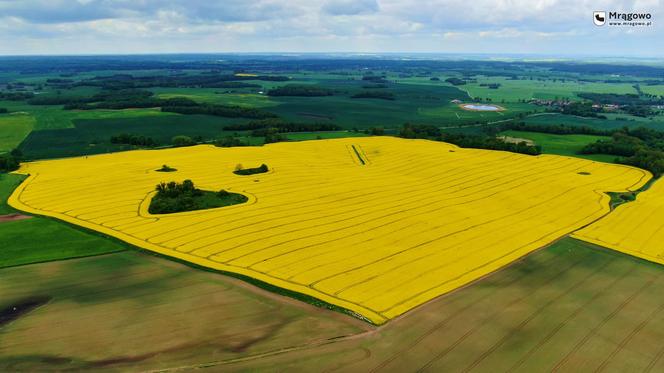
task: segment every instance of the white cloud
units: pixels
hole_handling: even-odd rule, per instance
[[[664,22],[661,0],[476,0],[471,3],[466,0],[263,0],[0,0],[0,53],[84,53],[282,51],[400,51],[512,53],[572,53],[576,52],[609,53],[608,46],[621,43],[621,38],[629,41],[629,50],[664,54],[653,46]],[[592,11],[598,9],[624,11],[653,11],[654,26],[648,29],[612,30],[598,28],[592,24]]]
[[[328,0],[323,6],[322,8],[325,13],[332,15],[356,15],[361,14],[374,13],[379,11],[379,6],[376,0]]]

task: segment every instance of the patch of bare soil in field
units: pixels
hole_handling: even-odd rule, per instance
[[[18,213],[11,213],[13,214],[1,215],[0,216],[0,223],[12,221],[21,220],[32,218],[32,216]]]
[[[497,138],[506,142],[518,144],[524,142],[528,145],[530,146],[534,146],[535,142],[529,139],[515,137],[507,136],[498,136]]]

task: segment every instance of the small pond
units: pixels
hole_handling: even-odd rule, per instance
[[[462,104],[461,107],[462,108],[466,110],[479,111],[501,111],[505,109],[501,107],[496,105],[482,104]]]

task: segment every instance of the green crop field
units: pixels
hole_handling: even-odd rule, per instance
[[[32,302],[39,307],[4,326],[0,318],[0,337],[4,344],[0,356],[0,371],[59,371],[63,370],[114,371],[146,371],[221,360],[230,360],[271,353],[284,349],[310,345],[364,332],[370,327],[361,321],[270,293],[229,277],[198,270],[149,255],[126,251],[102,256],[0,269],[0,312],[11,306]]]
[[[494,102],[498,103],[503,100],[510,101],[537,99],[561,99],[565,98],[574,99],[578,99],[577,93],[584,92],[625,94],[629,93],[633,94],[637,93],[632,84],[626,83],[617,83],[609,84],[598,82],[588,82],[571,80],[545,79],[539,80],[535,79],[513,80],[503,77],[480,77],[477,79],[477,83],[470,83],[462,87],[473,97],[490,98]],[[498,89],[492,89],[485,87],[481,87],[480,84],[494,84],[496,83],[501,85]]]
[[[110,138],[124,133],[151,137],[160,144],[169,145],[173,137],[178,135],[195,136],[201,136],[207,139],[214,139],[226,135],[230,135],[234,132],[224,132],[224,126],[239,122],[232,119],[199,115],[186,116],[182,115],[151,115],[144,117],[131,117],[107,119],[76,119],[74,128],[50,130],[33,131],[21,145],[20,149],[25,153],[26,157],[31,159],[61,157],[88,154],[94,154],[131,149],[130,145],[110,144]]]
[[[15,212],[16,211],[7,204],[7,200],[16,187],[20,184],[25,177],[21,175],[9,174],[4,173],[0,173],[0,215],[3,215]]]
[[[31,115],[21,114],[4,114],[0,116],[0,153],[8,152],[17,147],[32,130],[35,124],[35,119]]]
[[[643,126],[657,130],[664,130],[664,117],[660,116],[654,117],[653,120],[648,119],[644,121],[642,118],[637,119],[626,115],[616,115],[611,119],[604,119],[581,117],[552,113],[546,113],[542,114],[536,114],[525,118],[525,122],[540,125],[553,125],[562,124],[576,126],[586,126],[602,130],[609,130],[618,129],[624,127],[629,127],[633,128]]]
[[[586,145],[601,140],[605,140],[609,138],[604,136],[582,135],[562,135],[521,131],[516,131],[511,130],[502,132],[498,135],[527,139],[542,147],[542,152],[548,154],[552,154],[568,156],[573,156],[600,161],[612,163],[616,156],[598,154],[579,154],[580,150]]]

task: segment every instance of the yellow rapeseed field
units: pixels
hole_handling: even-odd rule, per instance
[[[445,143],[384,137],[372,137],[271,144],[263,147],[223,148],[204,146],[148,151],[136,151],[23,164],[19,172],[31,175],[11,196],[10,205],[25,211],[47,215],[108,234],[138,246],[207,267],[248,276],[286,289],[303,293],[354,312],[378,324],[493,271],[538,248],[607,214],[609,197],[601,192],[635,190],[648,181],[652,175],[639,169],[559,156],[526,156],[511,153],[458,148]],[[146,210],[157,182],[190,179],[201,189],[217,191],[222,188],[249,196],[247,204],[166,215],[150,215]],[[270,168],[270,173],[246,176],[232,174],[237,164],[252,168],[265,162]],[[165,163],[179,171],[168,173],[154,172]]]
[[[664,264],[664,180],[658,180],[646,191],[639,194],[636,201],[618,207],[610,215],[583,229],[574,233],[573,237],[603,246],[651,261]]]

